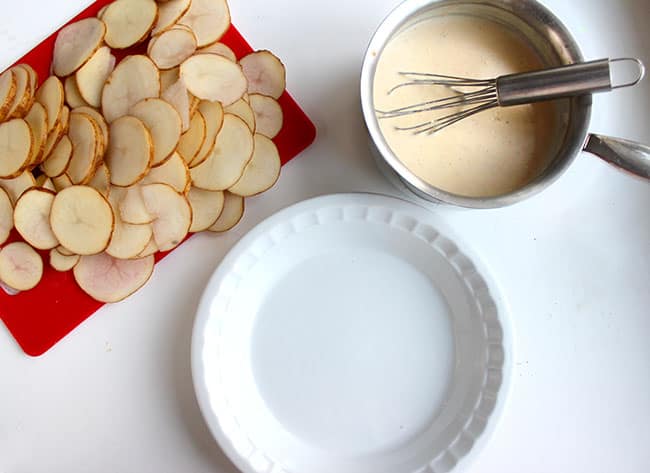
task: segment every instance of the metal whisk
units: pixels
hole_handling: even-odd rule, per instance
[[[613,90],[638,84],[645,77],[645,65],[637,58],[619,58],[610,60],[606,59],[563,66],[537,71],[500,76],[495,79],[484,80],[417,72],[400,72],[407,80],[388,91],[389,95],[404,87],[429,85],[446,87],[457,94],[385,111],[376,110],[379,120],[455,108],[460,110],[412,126],[396,127],[400,131],[411,131],[417,134],[432,134],[475,114],[499,106],[504,107]],[[636,78],[620,84],[613,84],[611,64],[632,62],[638,68]]]

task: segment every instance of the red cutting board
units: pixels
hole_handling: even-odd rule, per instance
[[[41,283],[34,289],[11,297],[0,289],[0,317],[25,353],[31,356],[39,356],[47,351],[100,308],[104,305],[95,301],[85,294],[75,283],[72,272],[60,273],[48,267],[48,252],[40,252],[44,259],[44,274]],[[279,150],[283,164],[289,161],[311,144],[316,136],[316,130],[313,124],[287,92],[278,100],[284,111],[284,128],[274,140]],[[38,73],[42,82],[49,74],[56,32],[17,62],[30,64]],[[239,59],[253,50],[236,29],[232,26],[221,41],[231,47]],[[98,0],[70,22],[96,15],[100,9],[113,0]],[[145,51],[145,47],[141,46],[120,55],[117,60],[126,55]],[[161,253],[155,256],[157,261],[163,258],[166,254]],[[14,232],[12,239],[20,239]]]

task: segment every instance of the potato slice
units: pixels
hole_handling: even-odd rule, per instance
[[[80,259],[80,255],[71,255],[69,256],[61,254],[57,249],[52,249],[49,253],[49,258],[50,266],[57,271],[62,272],[66,272],[73,269],[78,263]]]
[[[100,20],[96,18],[88,18],[64,27],[59,33],[55,41],[53,63],[53,70],[54,74],[60,77],[65,77],[71,75],[84,65],[93,55],[98,48],[102,45],[106,32],[105,24]]]
[[[184,133],[190,128],[190,96],[183,81],[179,79],[179,80],[165,90],[162,94],[162,98],[175,108],[181,119],[181,132]]]
[[[282,94],[286,87],[286,71],[285,67],[279,59],[269,51],[263,50],[249,54],[240,60],[240,64],[243,69],[244,74],[248,82],[248,94],[262,94],[278,99]]]
[[[226,107],[224,111],[231,114],[235,115],[241,118],[248,126],[252,133],[255,133],[256,127],[255,113],[248,102],[242,98],[236,102]]]
[[[59,141],[52,151],[47,159],[39,166],[46,176],[53,178],[57,177],[65,173],[69,166],[72,153],[72,143],[67,135]]]
[[[185,194],[191,184],[190,172],[188,166],[178,153],[173,153],[170,159],[160,166],[152,168],[142,181],[143,184],[163,183],[169,185],[179,192]]]
[[[110,193],[111,186],[110,181],[110,173],[108,168],[105,163],[101,163],[96,170],[92,178],[88,183],[89,186],[94,188],[108,198]]]
[[[148,244],[145,248],[137,257],[138,258],[143,258],[154,254],[158,252],[159,251],[154,239],[153,235]]]
[[[75,256],[75,253],[69,250],[63,246],[58,246],[56,249],[59,253],[65,256]]]
[[[57,192],[59,192],[65,189],[74,185],[68,175],[64,173],[62,175],[52,178],[52,181]]]
[[[157,67],[148,57],[141,55],[134,55],[126,58],[116,66],[108,79],[102,93],[102,111],[107,122],[111,123],[118,118],[127,114],[129,109],[137,103],[146,98],[159,97],[160,93],[160,75]]]
[[[77,84],[75,75],[67,77],[64,83],[65,99],[68,106],[74,109],[77,108],[86,107],[90,105],[84,100],[79,91]]]
[[[11,199],[8,193],[4,189],[0,188],[0,245],[4,244],[7,241],[14,226],[13,213],[14,211]]]
[[[30,87],[34,94],[38,88],[39,80],[39,76],[35,69],[30,65],[26,63],[22,63],[17,66],[24,68],[28,74],[30,79]]]
[[[49,177],[44,174],[43,174],[36,178],[36,185],[46,190],[49,190],[56,193],[56,189],[52,181]]]
[[[268,137],[272,139],[276,137],[283,127],[283,111],[277,100],[269,96],[258,94],[251,94],[249,97],[251,107],[254,111],[256,123],[256,132]]]
[[[48,131],[48,122],[47,113],[44,106],[37,102],[36,101],[32,106],[29,112],[25,117],[25,119],[30,129],[33,141],[29,163],[29,167],[32,168],[39,163],[45,150],[45,146],[47,141]]]
[[[15,242],[4,246],[0,252],[0,280],[5,284],[15,290],[20,291],[26,291],[36,287],[42,278],[43,270],[43,263],[39,254],[31,247],[27,244],[22,242]]]
[[[82,98],[90,105],[94,107],[101,107],[102,91],[107,79],[115,68],[116,58],[111,53],[111,49],[105,46],[98,49],[87,63],[78,70],[75,75],[78,90]]]
[[[222,233],[231,229],[239,223],[243,216],[245,208],[244,198],[242,196],[238,196],[226,191],[224,194],[224,207],[221,214],[217,220],[208,230],[212,232]]]
[[[204,100],[219,101],[226,107],[242,98],[248,87],[247,81],[242,69],[239,65],[219,55],[213,54],[196,54],[185,61],[180,67],[180,75],[188,90],[195,96]]]
[[[161,95],[170,87],[178,82],[180,78],[180,66],[172,69],[160,71],[161,91]]]
[[[197,48],[197,41],[195,35],[190,31],[183,28],[176,27],[168,30],[153,38],[150,42],[148,48],[148,55],[160,69],[166,70],[174,68],[178,66],[195,52]]]
[[[230,12],[226,0],[192,0],[190,8],[181,19],[177,22],[188,27],[196,34],[198,46],[202,47],[218,41],[228,29],[230,26]]]
[[[58,144],[65,134],[62,123],[57,123],[54,129],[49,133],[45,143],[44,150],[42,156],[45,160],[49,156],[50,156],[54,149]]]
[[[205,161],[214,148],[217,136],[223,124],[224,110],[220,102],[201,101],[198,108],[206,123],[206,136],[202,146],[194,158],[190,163],[190,167],[193,167],[197,166]]]
[[[152,238],[153,234],[151,225],[147,224],[134,225],[122,221],[120,217],[120,213],[119,209],[122,197],[118,192],[108,197],[115,216],[115,228],[109,245],[105,252],[114,258],[127,259],[138,257],[139,254],[143,252]]]
[[[107,145],[109,141],[109,128],[107,123],[102,114],[95,109],[89,106],[80,106],[82,107],[75,108],[72,112],[79,113],[83,113],[87,115],[93,119],[100,128],[103,136],[103,140]]]
[[[6,179],[0,179],[0,187],[6,191],[10,198],[13,204],[15,204],[23,193],[30,188],[35,186],[36,182],[33,174],[29,171],[25,171],[18,176],[18,177]]]
[[[225,114],[223,126],[217,137],[215,148],[207,159],[201,164],[191,169],[193,184],[197,187],[208,190],[225,190],[232,186],[239,180],[252,156],[254,147],[253,135],[247,125],[240,118],[230,114]]]
[[[185,196],[166,184],[148,184],[141,187],[142,196],[148,212],[155,218],[151,225],[153,230],[154,238],[159,251],[168,251],[179,245],[188,234],[192,219],[192,210],[188,201]]]
[[[32,94],[31,89],[29,73],[23,68],[16,66],[11,69],[11,71],[15,78],[16,85],[16,89],[13,100],[6,115],[9,118],[22,118],[29,108],[30,106],[30,98]]]
[[[201,232],[206,230],[216,223],[223,210],[225,197],[223,191],[209,191],[193,187],[189,191],[187,198],[192,208],[192,223],[190,229],[191,233]]]
[[[152,166],[157,166],[162,164],[171,157],[179,143],[182,125],[181,118],[176,109],[167,102],[161,99],[155,98],[152,98],[141,101],[129,110],[129,114],[141,120],[150,131],[153,143],[154,153]]]
[[[118,49],[126,49],[145,40],[153,28],[158,18],[158,6],[154,0],[116,0],[108,6],[102,15],[102,20],[106,26],[106,34],[105,41],[111,48]]]
[[[105,253],[91,256],[82,256],[73,271],[75,279],[80,288],[95,300],[106,303],[114,303],[124,300],[145,285],[152,275],[154,267],[154,256],[131,260],[123,260],[112,257]]]
[[[0,165],[0,177],[5,178],[12,178],[18,176],[29,163],[32,153],[32,147],[34,141],[30,127],[25,120],[17,118],[0,124]]]
[[[236,56],[232,49],[226,45],[220,42],[217,42],[212,44],[205,47],[201,48],[196,52],[200,53],[211,54],[216,54],[224,57],[228,59],[233,62],[237,62]]]
[[[196,156],[202,147],[206,137],[206,122],[201,113],[197,113],[191,120],[189,130],[182,135],[179,142],[177,150],[178,154],[182,157],[185,162],[189,164]]]
[[[154,151],[151,134],[142,121],[132,116],[123,116],[112,123],[110,127],[110,140],[105,159],[111,175],[111,183],[117,186],[128,187],[140,181],[148,172],[152,164]]]
[[[142,194],[140,190],[140,184],[129,188],[112,187],[110,195],[115,197],[114,202],[118,203],[120,212],[120,219],[126,223],[137,224],[147,224],[152,223],[155,217],[149,213],[145,205]]]
[[[17,85],[16,75],[10,70],[8,70],[0,75],[0,122],[4,121],[8,115],[14,102],[14,99],[16,95]]]
[[[89,115],[76,112],[71,114],[70,121],[69,137],[72,144],[72,153],[68,167],[66,172],[74,184],[86,184],[92,179],[94,171],[99,161],[100,154],[98,148],[101,131],[99,127]]]
[[[191,0],[171,0],[163,3],[159,3],[158,8],[158,19],[151,33],[153,35],[157,35],[165,31],[174,26],[189,9],[191,4]]]
[[[280,157],[277,148],[271,139],[261,134],[254,134],[255,147],[252,158],[246,167],[242,176],[236,184],[228,190],[232,193],[246,197],[256,195],[266,191],[272,187],[277,181],[280,175],[281,164]]]
[[[50,76],[41,86],[36,93],[36,100],[44,106],[47,112],[48,122],[48,133],[53,130],[55,126],[61,119],[61,117],[65,103],[65,93],[63,85],[59,79],[55,76]]]
[[[50,215],[50,223],[54,234],[62,245],[77,254],[82,255],[90,255],[99,253],[105,250],[109,243],[113,231],[115,219],[110,205],[106,198],[98,191],[92,187],[75,185],[61,191],[55,196]]]
[[[17,202],[14,211],[14,224],[17,230],[26,242],[36,249],[44,250],[48,250],[59,246],[59,242],[54,234],[50,225],[50,213],[55,196],[55,192],[40,188],[32,188],[24,193]]]

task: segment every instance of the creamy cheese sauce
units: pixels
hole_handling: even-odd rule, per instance
[[[418,124],[451,112],[427,112],[410,116],[379,120],[382,132],[391,149],[411,172],[435,187],[454,194],[473,197],[487,197],[501,195],[522,187],[537,177],[555,156],[559,145],[559,110],[554,102],[489,109],[431,135],[416,135],[408,131],[399,131],[394,128]],[[388,110],[455,94],[450,88],[428,85],[403,87],[388,95],[388,91],[405,79],[397,73],[401,71],[433,73],[483,79],[495,78],[501,75],[543,68],[543,62],[530,46],[515,33],[495,22],[475,17],[455,15],[425,19],[403,30],[390,40],[379,58],[374,81],[374,101],[376,110]]]

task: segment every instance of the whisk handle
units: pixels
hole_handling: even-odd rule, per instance
[[[497,80],[497,93],[500,106],[509,106],[530,103],[612,90],[612,83],[609,58],[589,62],[574,64],[544,70],[500,76]]]

